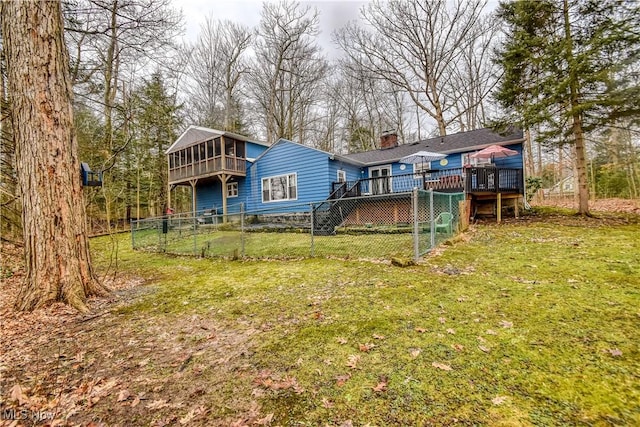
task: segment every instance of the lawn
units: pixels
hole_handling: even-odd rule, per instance
[[[233,261],[179,257],[130,251],[127,238],[94,240],[93,248],[101,273],[117,266],[120,277],[139,278],[145,283],[118,291],[115,301],[100,305],[94,318],[72,318],[52,336],[50,346],[23,349],[20,357],[29,360],[3,368],[4,388],[18,381],[43,408],[57,396],[76,396],[72,412],[58,400],[60,416],[69,415],[69,423],[103,422],[107,425],[269,425],[297,426],[426,425],[640,425],[640,235],[638,219],[582,219],[543,214],[500,225],[479,225],[452,244],[441,247],[417,266],[396,268],[387,263],[329,259]],[[117,263],[111,251],[114,242],[119,244]],[[7,360],[18,360],[18,355],[10,353]]]
[[[155,229],[135,230],[133,241],[137,249],[171,254],[194,255],[205,257],[219,257],[236,258],[244,253],[248,258],[294,258],[314,256],[327,256],[344,258],[387,259],[394,257],[413,258],[413,235],[409,227],[389,227],[385,229],[344,229],[331,236],[312,236],[308,231],[254,231],[242,232],[235,230],[224,230],[211,227],[200,227],[195,234],[191,228],[171,229],[166,235]],[[422,231],[420,235],[420,252],[425,253],[430,245],[430,234]],[[443,240],[448,237],[446,233],[437,233],[436,240]]]

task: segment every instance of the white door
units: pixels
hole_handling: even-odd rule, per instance
[[[392,188],[391,183],[391,166],[379,166],[381,167],[370,168],[371,188],[371,194],[385,194],[390,193]]]

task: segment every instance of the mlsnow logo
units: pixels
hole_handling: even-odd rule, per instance
[[[0,420],[8,420],[12,421],[21,420],[30,420],[34,422],[40,422],[54,419],[54,413],[45,411],[33,411],[24,409],[18,410],[14,408],[0,408]]]

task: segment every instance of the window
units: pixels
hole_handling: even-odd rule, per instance
[[[262,179],[262,201],[265,202],[291,200],[297,200],[297,174],[291,174],[271,177]]]
[[[337,182],[343,183],[346,182],[346,172],[343,170],[338,170],[337,173]]]
[[[206,142],[207,148],[207,158],[212,158],[214,157],[213,146],[213,140],[209,140]]]
[[[238,197],[238,183],[236,182],[231,182],[226,184],[227,192],[227,197],[229,198],[234,197]]]
[[[413,164],[413,167],[414,179],[422,179],[424,173],[425,178],[429,178],[431,173],[427,173],[431,170],[431,162],[420,162],[422,163]]]

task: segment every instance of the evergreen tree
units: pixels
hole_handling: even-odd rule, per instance
[[[134,157],[128,179],[135,179],[136,198],[137,202],[136,216],[140,216],[140,203],[147,204],[149,215],[160,215],[167,204],[167,189],[168,183],[166,157],[165,152],[176,139],[176,131],[179,125],[178,112],[180,106],[176,104],[176,100],[174,95],[169,94],[161,73],[156,71],[133,95],[132,104],[132,134],[133,139],[130,151]]]
[[[585,133],[600,128],[623,118],[639,114],[640,84],[632,69],[637,62],[640,45],[640,7],[637,2],[616,0],[548,0],[534,1],[521,0],[514,2],[501,2],[497,13],[506,25],[506,37],[497,52],[497,63],[502,66],[504,74],[495,96],[503,106],[516,115],[518,120],[526,129],[539,124],[544,130],[542,136],[563,143],[573,143],[575,147],[575,163],[578,185],[578,210],[580,214],[588,214],[588,202],[587,165],[585,153]]]

